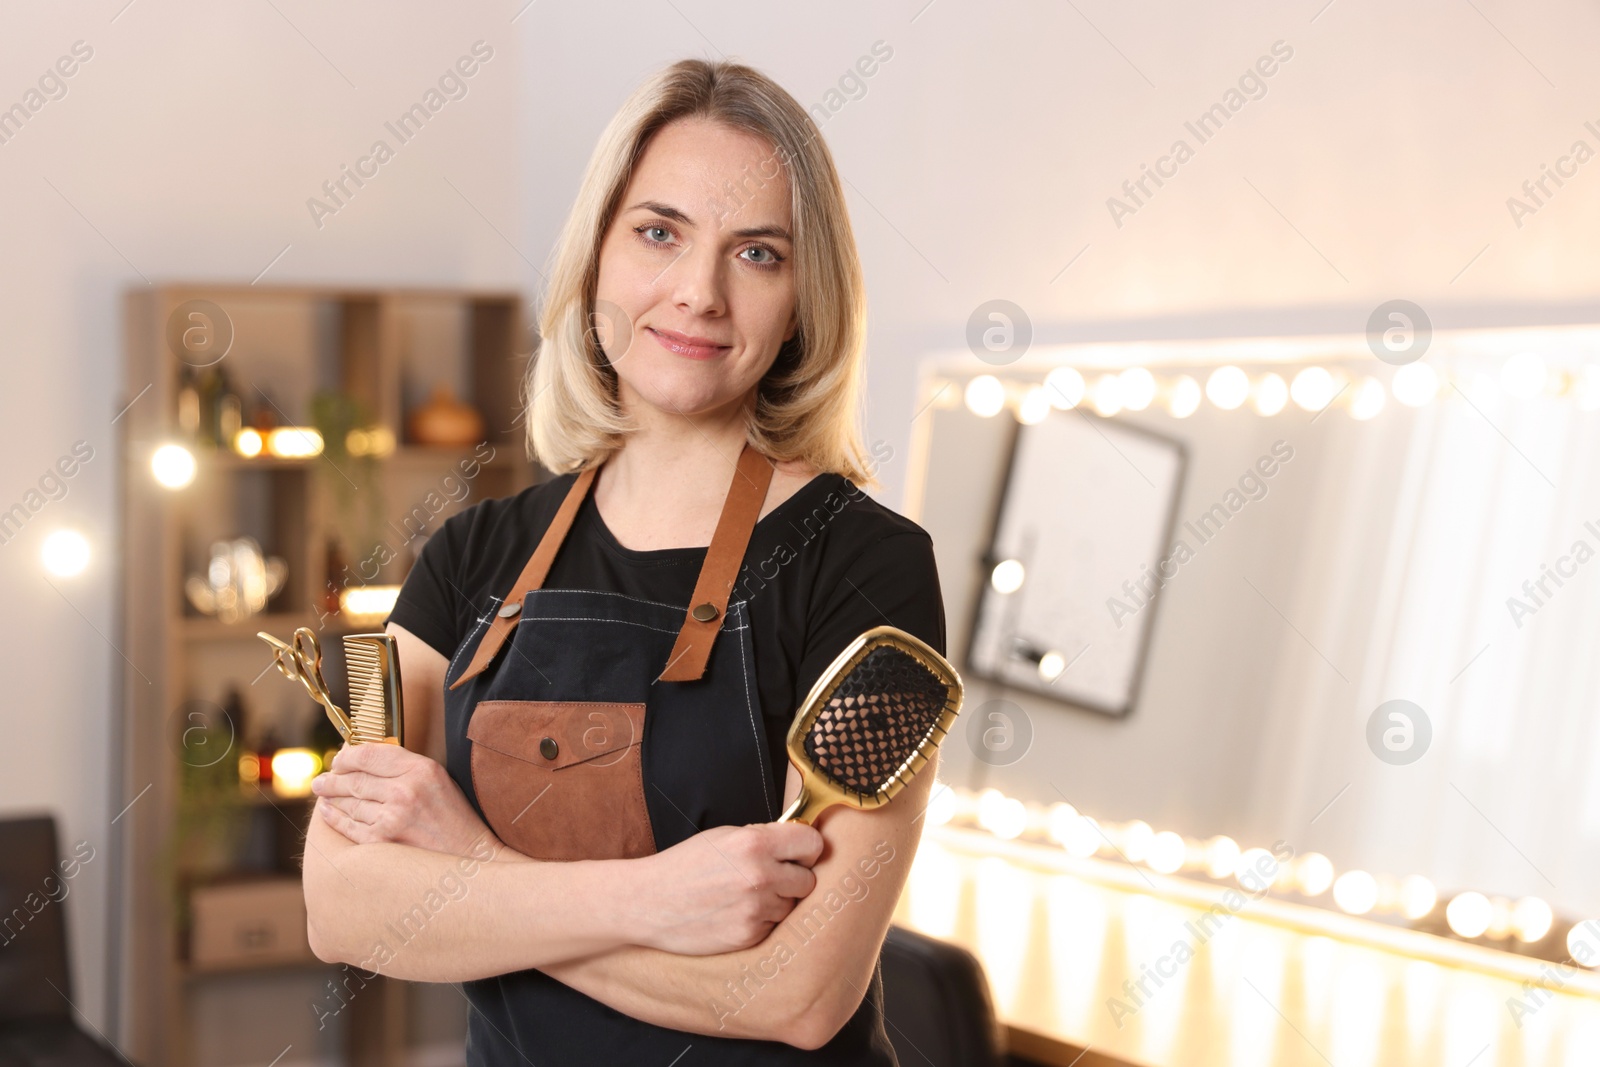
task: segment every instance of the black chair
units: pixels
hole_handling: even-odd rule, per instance
[[[902,1067],[997,1067],[1004,1062],[1004,1043],[981,962],[963,948],[896,926],[891,926],[881,953],[885,1028]]]
[[[72,893],[72,878],[78,871],[77,859],[61,860],[57,849],[54,819],[46,817],[0,820],[0,1067],[127,1067],[127,1062],[76,1026],[71,1002],[72,988],[66,944],[64,906]]]

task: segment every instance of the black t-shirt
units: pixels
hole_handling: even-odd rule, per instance
[[[820,674],[853,639],[876,625],[889,624],[913,634],[943,654],[946,640],[944,612],[931,539],[917,524],[878,503],[845,477],[822,473],[756,523],[730,600],[748,600],[760,704],[768,740],[775,795],[781,796],[787,761],[784,743],[793,716]],[[424,546],[388,617],[450,659],[473,653],[458,646],[515,581],[577,475],[562,475],[510,497],[479,502],[445,521]],[[544,587],[609,592],[688,607],[706,550],[703,546],[634,551],[619,544],[598,513],[590,490],[551,568]]]
[[[891,624],[945,652],[945,622],[931,539],[918,525],[882,506],[841,475],[819,475],[756,523],[730,601],[747,600],[758,695],[768,741],[772,795],[781,796],[787,767],[785,740],[792,718],[816,679],[851,641],[876,625]],[[452,660],[467,661],[475,650],[461,647],[515,582],[577,475],[564,475],[508,498],[483,501],[450,518],[423,547],[389,618]],[[633,551],[620,545],[601,519],[590,491],[545,579],[545,588],[593,590],[688,607],[707,549],[700,547]],[[889,1064],[893,1060],[881,1020],[882,994],[877,969],[862,1004],[832,1043],[811,1053],[774,1043],[730,1042],[717,1062]],[[486,1019],[515,1009],[506,993],[492,990],[476,1006]],[[511,1019],[501,1018],[498,1037],[517,1030]]]

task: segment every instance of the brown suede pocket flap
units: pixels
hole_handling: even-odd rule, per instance
[[[467,736],[474,744],[511,757],[554,770],[606,757],[608,763],[620,758],[630,746],[641,743],[645,708],[642,703],[612,703],[577,701],[537,701],[503,700],[478,702],[467,727]],[[554,755],[547,754],[553,743]]]

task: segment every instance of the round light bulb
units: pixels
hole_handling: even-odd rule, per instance
[[[1299,408],[1309,411],[1320,411],[1330,403],[1336,394],[1337,386],[1331,373],[1324,368],[1315,366],[1304,368],[1295,375],[1290,388],[1291,397]]]
[[[1387,398],[1387,392],[1382,383],[1375,378],[1368,377],[1361,380],[1356,386],[1350,402],[1351,417],[1359,421],[1365,421],[1374,417],[1382,410]]]
[[[1063,802],[1053,802],[1047,809],[1046,815],[1047,825],[1047,835],[1053,842],[1064,845],[1072,833],[1075,824],[1080,817],[1078,812],[1071,804]]]
[[[1080,814],[1063,835],[1063,846],[1070,855],[1079,859],[1086,859],[1094,856],[1101,847],[1104,841],[1098,822],[1090,816]]]
[[[1518,940],[1524,943],[1533,943],[1543,940],[1549,933],[1554,921],[1554,915],[1551,906],[1540,898],[1528,897],[1520,900],[1513,906],[1511,918],[1512,931]]]
[[[1407,919],[1414,921],[1421,919],[1433,911],[1437,903],[1437,890],[1428,878],[1418,875],[1409,875],[1402,880],[1400,888],[1400,904],[1402,912]]]
[[[1027,824],[1027,809],[1021,800],[1008,797],[996,790],[985,789],[979,798],[977,816],[979,825],[996,836],[1006,839],[1013,839],[1021,835]]]
[[[42,563],[48,572],[59,577],[73,577],[85,571],[89,561],[90,549],[88,541],[81,533],[70,529],[60,529],[52,532],[45,537],[41,546]]]
[[[1003,384],[994,375],[979,375],[969,381],[964,396],[967,407],[974,414],[987,418],[996,415],[1005,407],[1005,390]]]
[[[1182,836],[1172,831],[1162,831],[1155,834],[1149,845],[1146,861],[1151,868],[1159,873],[1171,874],[1182,869],[1188,848]]]
[[[1275,373],[1268,373],[1255,384],[1252,393],[1255,410],[1262,416],[1273,416],[1282,411],[1286,405],[1289,397],[1288,385],[1282,377]]]
[[[1157,392],[1157,382],[1149,370],[1140,367],[1126,369],[1118,375],[1118,386],[1123,408],[1133,411],[1142,411],[1149,407]]]
[[[1459,937],[1470,939],[1481,937],[1489,927],[1494,911],[1488,899],[1480,893],[1469,891],[1456,895],[1447,905],[1446,918],[1449,928]]]
[[[1219,836],[1211,839],[1207,844],[1205,850],[1206,871],[1212,878],[1223,879],[1231,876],[1237,869],[1241,852],[1240,848],[1234,840],[1226,836]]]
[[[1092,405],[1096,413],[1102,417],[1110,417],[1122,410],[1123,406],[1120,384],[1117,375],[1103,374],[1097,378],[1091,390]]]
[[[1565,941],[1569,957],[1586,966],[1593,968],[1600,962],[1600,920],[1591,919],[1577,923],[1568,930]]]
[[[1241,853],[1236,863],[1235,878],[1241,887],[1252,893],[1258,893],[1269,887],[1276,881],[1279,870],[1278,862],[1271,852],[1262,848],[1250,848]]]
[[[1247,374],[1237,366],[1227,365],[1216,369],[1208,378],[1205,388],[1206,397],[1217,407],[1224,410],[1235,410],[1248,398],[1250,391],[1250,382]]]
[[[1440,380],[1436,371],[1426,363],[1414,362],[1400,367],[1394,372],[1390,387],[1397,401],[1409,407],[1421,407],[1431,402],[1437,397],[1440,387]]]
[[[1371,911],[1377,901],[1378,889],[1376,880],[1369,873],[1358,870],[1350,870],[1339,876],[1333,884],[1333,895],[1335,903],[1346,913],[1354,915],[1364,915]]]
[[[1005,595],[1016,592],[1022,586],[1025,576],[1024,567],[1020,560],[1008,559],[1002,561],[995,566],[991,574],[991,584],[995,591]]]
[[[1027,425],[1039,424],[1049,413],[1051,408],[1048,392],[1042,387],[1035,386],[1029,388],[1024,395],[1018,409],[1018,421]]]
[[[1153,829],[1142,820],[1134,820],[1123,826],[1121,834],[1121,845],[1124,856],[1131,862],[1136,863],[1143,862],[1147,856],[1154,834]]]
[[[1056,367],[1045,376],[1045,387],[1051,404],[1060,410],[1068,410],[1077,406],[1083,399],[1086,389],[1085,381],[1080,372],[1071,367]]]
[[[1335,872],[1332,862],[1325,856],[1319,853],[1312,852],[1299,857],[1295,869],[1295,883],[1300,892],[1307,896],[1314,897],[1326,891],[1333,883]]]
[[[1045,653],[1041,658],[1038,665],[1038,671],[1041,678],[1047,682],[1052,682],[1062,674],[1067,664],[1065,657],[1059,652],[1051,650]]]
[[[177,444],[165,444],[155,450],[151,458],[151,469],[153,477],[163,487],[174,490],[184,488],[192,482],[195,475],[196,465],[195,456],[186,448]]]
[[[1173,417],[1181,419],[1189,417],[1198,409],[1203,396],[1203,391],[1199,383],[1191,376],[1183,375],[1173,382],[1168,395],[1168,408]]]

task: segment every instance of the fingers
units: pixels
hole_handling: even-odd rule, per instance
[[[802,899],[810,895],[816,886],[816,876],[809,868],[793,862],[776,863],[771,882],[771,889],[779,898]],[[782,905],[785,915],[791,904],[783,901]]]
[[[351,821],[374,827],[382,814],[382,806],[368,800],[354,797],[323,797],[323,802],[334,810],[342,813]]]
[[[397,745],[389,744],[346,744],[336,754],[329,768],[337,772],[361,771],[381,777],[395,777],[415,768],[417,760],[426,760],[427,758]]]
[[[349,797],[380,802],[398,799],[399,788],[394,779],[377,776],[367,772],[338,770],[321,773],[312,779],[311,788],[316,795],[326,797]]]
[[[813,866],[820,857],[824,847],[824,838],[816,828],[802,823],[770,823],[751,827],[761,833],[773,859],[800,864],[805,867]]]
[[[311,788],[316,795],[324,797],[365,797],[370,791],[364,789],[370,777],[363,772],[348,772],[333,771],[320,774],[313,778]]]
[[[324,799],[317,802],[315,809],[327,824],[351,842],[357,844],[367,843],[373,839],[371,828],[355,820],[346,812],[337,807],[330,801]]]

